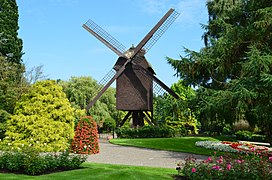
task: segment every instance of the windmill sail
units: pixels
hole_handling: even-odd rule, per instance
[[[145,44],[143,48],[146,51],[144,52],[148,52],[149,48],[150,50],[151,48],[158,40],[170,26],[177,18],[179,15],[180,14],[176,11],[172,9],[171,8],[171,12],[172,12],[170,16],[164,21],[160,27],[152,36],[149,41]]]
[[[126,49],[124,45],[123,45],[117,40],[103,29],[94,22],[92,20],[88,20],[84,25],[83,23],[83,28],[84,28],[93,35],[104,44],[112,50],[119,56],[124,56],[124,53]]]
[[[173,9],[170,9],[161,19],[150,31],[142,40],[136,47],[134,53],[131,58],[132,60],[134,56],[135,56],[143,49],[145,52],[146,53],[157,41],[168,28],[174,21],[177,17],[178,17],[179,13]]]

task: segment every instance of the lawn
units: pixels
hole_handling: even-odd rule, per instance
[[[0,173],[0,179],[4,179],[6,180],[10,179],[14,180],[18,179],[19,180],[23,179],[38,180],[46,180],[50,179],[59,180],[75,179],[80,180],[91,179],[100,180],[108,180],[106,179],[115,180],[128,180],[126,179],[133,180],[140,180],[144,179],[148,180],[173,179],[171,175],[177,174],[176,169],[160,168],[145,167],[135,166],[115,165],[105,164],[89,163],[85,163],[81,166],[84,168],[75,170],[55,173],[37,176],[20,175],[16,174],[8,173]]]
[[[181,152],[185,152],[189,153],[206,155],[210,155],[214,152],[211,150],[198,147],[195,146],[195,142],[200,141],[206,141],[206,140],[210,141],[229,140],[228,138],[220,137],[212,138],[214,137],[178,137],[176,138],[155,138],[135,139],[114,139],[110,140],[111,143],[119,145],[129,146],[142,147],[147,148],[164,150]]]

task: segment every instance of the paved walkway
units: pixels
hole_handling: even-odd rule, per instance
[[[159,167],[170,168],[175,168],[177,163],[185,159],[189,154],[187,153],[173,152],[169,151],[157,150],[142,148],[123,146],[115,145],[108,142],[103,139],[100,143],[100,154],[90,155],[87,160],[89,162],[93,162],[111,164],[120,164],[127,165],[144,166]],[[193,156],[199,160],[207,159],[207,156],[197,155]]]

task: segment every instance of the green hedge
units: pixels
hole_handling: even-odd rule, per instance
[[[265,136],[263,135],[255,134],[252,132],[245,130],[240,130],[235,133],[237,139],[241,140],[254,141],[262,142],[265,141]]]
[[[61,171],[75,169],[79,168],[82,163],[86,161],[87,156],[79,155],[69,155],[68,151],[63,152],[59,154],[47,153],[41,154],[34,150],[30,149],[27,150],[14,152],[10,151],[5,152],[1,152],[0,157],[0,170],[6,172],[10,172],[26,174],[31,175],[36,175],[53,172],[57,171]]]
[[[116,133],[118,138],[163,138],[174,137],[175,135],[175,131],[167,127],[163,127],[147,126],[143,126],[145,127],[137,128],[132,128],[122,127],[118,129],[117,129]]]

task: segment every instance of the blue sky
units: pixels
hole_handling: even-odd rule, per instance
[[[207,13],[205,0],[101,0],[97,1],[83,0],[17,0],[19,11],[19,37],[23,39],[24,53],[23,60],[29,69],[34,66],[43,65],[44,74],[51,79],[60,79],[67,80],[72,76],[90,76],[99,81],[113,66],[118,56],[81,27],[90,18],[129,49],[132,44],[137,45],[149,31],[171,7],[175,9],[181,14],[178,18],[158,41],[149,51],[146,56],[156,73],[158,78],[162,80],[169,86],[179,80],[174,75],[175,71],[167,64],[166,56],[177,59],[183,54],[183,47],[198,51],[204,45],[201,37],[204,32],[200,24],[207,24],[208,17]]]

